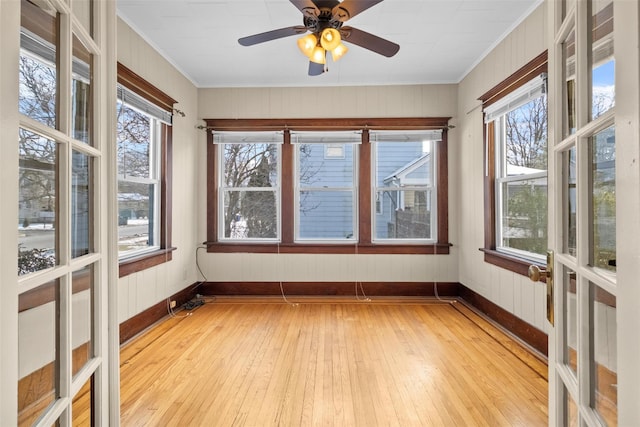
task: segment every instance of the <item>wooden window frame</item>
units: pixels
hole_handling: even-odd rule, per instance
[[[374,119],[352,118],[320,119],[206,119],[207,139],[207,239],[204,243],[210,253],[233,253],[238,252],[261,253],[305,253],[328,254],[351,254],[355,252],[363,254],[449,254],[451,245],[448,241],[448,163],[447,134],[449,117],[428,118],[384,118]],[[369,139],[369,130],[429,130],[442,129],[442,140],[437,143],[437,213],[438,221],[437,242],[432,244],[389,244],[373,243],[372,236],[371,145]],[[294,195],[295,166],[294,161],[294,147],[290,140],[290,131],[317,131],[362,130],[362,140],[358,152],[358,242],[349,243],[331,243],[295,242],[294,220],[295,216]],[[213,141],[213,133],[209,130],[226,131],[260,131],[275,130],[284,131],[281,159],[282,164],[281,201],[281,242],[250,243],[218,241],[218,202],[217,151]]]
[[[537,264],[531,260],[524,259],[501,251],[496,251],[496,191],[495,186],[496,176],[495,153],[496,147],[494,122],[484,124],[484,134],[483,138],[485,171],[484,178],[484,247],[479,249],[484,253],[484,261],[497,266],[524,276],[528,276],[528,269],[531,264]],[[547,51],[546,50],[494,87],[478,98],[482,103],[482,107],[485,108],[503,98],[533,79],[547,72]]]
[[[172,229],[172,127],[162,123],[160,139],[161,162],[160,175],[160,194],[161,198],[160,207],[161,222],[160,229],[160,249],[128,258],[119,261],[119,278],[168,262],[172,259],[172,253],[176,248],[171,245]],[[117,66],[117,83],[137,94],[166,111],[172,112],[176,101],[131,70],[119,62]]]

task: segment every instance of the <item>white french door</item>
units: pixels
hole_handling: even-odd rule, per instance
[[[638,152],[638,2],[625,0],[553,0],[548,3],[550,35],[549,140],[549,244],[552,251],[553,290],[549,334],[549,370],[550,424],[574,426],[639,425],[640,416],[629,395],[637,386],[638,370],[630,361],[637,345],[628,341],[632,334],[624,325],[638,324],[639,311],[631,309],[636,302],[625,297],[638,294],[637,260],[639,235],[637,221],[640,192],[638,188],[638,164],[625,161]],[[626,375],[631,382],[623,383]]]
[[[113,278],[111,257],[114,226],[107,213],[113,209],[108,194],[116,186],[107,178],[113,167],[113,127],[115,112],[115,3],[92,0],[16,0],[2,3],[2,32],[3,61],[1,70],[2,144],[8,148],[1,161],[3,195],[2,199],[3,241],[2,288],[0,292],[3,301],[0,333],[3,343],[0,370],[1,379],[0,424],[24,426],[117,425],[119,421],[108,413],[118,401],[117,377],[111,375],[112,359],[118,355],[117,332],[114,338],[108,331],[117,331],[115,297],[108,284]]]

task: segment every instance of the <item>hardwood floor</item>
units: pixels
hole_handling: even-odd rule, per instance
[[[123,426],[444,426],[536,426],[547,425],[547,394],[546,365],[462,304],[419,300],[389,300],[366,302],[305,299],[294,307],[279,300],[226,298],[204,305],[187,317],[169,319],[124,346],[121,352],[121,422]]]

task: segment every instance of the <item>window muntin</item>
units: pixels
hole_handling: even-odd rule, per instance
[[[435,242],[437,238],[437,213],[436,146],[435,142],[442,139],[442,131],[397,132],[371,131],[370,136],[373,146],[372,167],[373,175],[373,241],[396,242]]]
[[[542,261],[547,245],[547,109],[544,78],[537,77],[485,110],[485,120],[493,122],[495,167],[495,244],[498,251],[517,256]]]
[[[282,140],[282,136],[274,133],[258,133],[214,134],[220,155],[219,172],[219,189],[221,202],[219,220],[220,240],[233,241],[275,241],[280,237],[279,225],[280,187],[280,143],[276,139]]]
[[[161,123],[157,118],[134,108],[120,99],[117,104],[117,141],[119,254],[121,259],[160,248],[160,225],[163,220],[160,210],[161,149]]]

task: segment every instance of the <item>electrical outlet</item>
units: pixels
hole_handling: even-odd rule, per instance
[[[172,309],[176,307],[177,304],[175,300],[171,300],[170,303],[170,308],[172,308]]]

